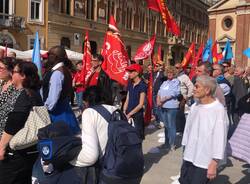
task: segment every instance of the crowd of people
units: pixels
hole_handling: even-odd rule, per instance
[[[164,128],[164,144],[159,147],[174,152],[177,147],[176,134],[182,135],[183,161],[179,176],[173,183],[190,184],[205,184],[217,177],[217,169],[221,162],[229,155],[233,156],[250,164],[249,147],[250,129],[244,127],[249,127],[250,117],[250,67],[244,68],[232,65],[229,61],[221,64],[214,64],[200,61],[193,78],[189,79],[190,66],[183,68],[181,64],[177,62],[174,66],[166,66],[162,60],[155,61],[155,65],[148,64],[146,72],[140,64],[133,62],[126,69],[129,78],[128,85],[125,87],[110,79],[102,68],[103,57],[98,54],[92,56],[90,72],[85,79],[81,75],[82,67],[82,61],[77,61],[73,64],[68,58],[63,47],[55,46],[50,49],[43,61],[43,77],[40,81],[37,66],[31,62],[16,59],[14,52],[7,56],[0,54],[0,184],[6,184],[53,183],[56,174],[61,177],[55,183],[91,183],[107,184],[112,183],[98,176],[98,168],[97,164],[105,154],[109,136],[108,121],[92,107],[101,105],[112,114],[116,109],[121,109],[128,121],[138,134],[141,140],[145,139],[144,109],[147,103],[147,90],[150,78],[150,73],[153,72],[153,97],[152,120],[157,128]],[[9,147],[9,143],[14,135],[24,127],[30,112],[34,106],[45,106],[48,112],[52,123],[64,121],[76,137],[81,137],[82,143],[81,149],[74,159],[69,162],[69,167],[64,171],[56,172],[52,165],[43,161],[38,153],[36,145],[20,150],[14,150]],[[125,177],[116,179],[122,184],[139,184],[142,176],[131,179]],[[82,118],[77,118],[72,108],[74,104],[75,98]],[[95,170],[95,179],[89,179],[88,173],[91,168]],[[249,135],[244,137],[244,141],[237,139],[240,134]]]

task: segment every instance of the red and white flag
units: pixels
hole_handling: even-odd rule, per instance
[[[146,42],[138,48],[135,57],[134,55],[134,59],[135,61],[147,59],[150,55],[151,57],[152,51],[153,53],[154,45],[156,40],[156,36],[154,34],[150,40]]]
[[[111,15],[109,25],[109,29],[106,33],[104,40],[103,48],[101,53],[104,59],[104,61],[102,65],[102,69],[106,72],[109,77],[114,80],[121,84],[126,86],[128,81],[128,74],[125,69],[128,65],[129,61],[129,59],[126,48],[122,41],[120,37],[119,31],[116,25],[116,23],[113,17]]]
[[[92,72],[91,71],[91,49],[89,39],[88,31],[86,31],[86,33],[84,41],[84,51],[82,63],[83,66],[81,72],[82,82],[83,80],[84,85],[87,83],[88,79]]]

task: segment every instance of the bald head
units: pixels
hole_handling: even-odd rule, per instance
[[[48,53],[48,64],[51,66],[53,66],[58,63],[63,62],[64,62],[67,57],[67,56],[66,52],[64,48],[60,46],[55,46],[51,48]]]

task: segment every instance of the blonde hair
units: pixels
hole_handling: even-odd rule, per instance
[[[168,73],[173,73],[175,79],[177,77],[178,73],[177,69],[173,66],[167,66],[166,68],[165,66],[165,71],[166,75]]]

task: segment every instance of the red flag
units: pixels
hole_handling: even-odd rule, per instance
[[[156,37],[154,34],[150,40],[146,42],[138,48],[135,57],[134,55],[134,59],[135,61],[140,60],[147,59],[150,55],[151,57],[151,55],[153,51],[156,38]]]
[[[204,47],[204,45],[202,44],[199,49],[197,54],[195,58],[192,62],[191,65],[191,70],[189,76],[190,79],[192,80],[192,79],[195,75],[196,71],[196,67],[197,67],[199,63],[198,63],[202,56],[203,51]]]
[[[147,0],[148,8],[158,12],[160,12],[159,5],[158,7],[158,2],[155,0]]]
[[[212,50],[213,63],[217,63],[221,60],[223,59],[223,54],[222,53],[218,53],[217,50],[217,42],[215,41],[213,45]]]
[[[84,51],[82,63],[83,67],[82,65],[81,75],[84,86],[85,85],[88,79],[88,78],[91,74],[91,51],[89,39],[88,32],[87,30],[86,33],[84,41]]]
[[[181,64],[183,69],[184,68],[190,63],[190,62],[194,57],[195,43],[193,42],[188,50],[188,51],[185,56]]]
[[[105,35],[103,47],[102,51],[102,55],[104,59],[104,61],[102,65],[102,68],[107,74],[110,78],[118,82],[123,85],[127,85],[128,79],[128,75],[125,69],[128,65],[129,61],[129,58],[125,46],[120,38],[119,30],[117,29],[115,21],[113,17],[111,15],[109,27],[112,31],[107,31],[106,35]],[[111,32],[114,31],[116,32]]]
[[[168,31],[173,33],[174,35],[179,36],[180,34],[180,29],[178,25],[171,14],[166,5],[164,1],[165,0],[147,0],[148,6],[148,8],[158,12],[160,12],[161,15],[164,23],[167,27],[167,29]]]
[[[151,121],[152,112],[153,104],[153,73],[152,71],[154,70],[151,70],[149,78],[149,80],[147,92],[147,104],[145,112],[144,119],[145,126],[147,126]]]
[[[162,60],[162,51],[161,53],[162,50],[162,46],[160,45],[159,44],[157,57],[158,60]]]

